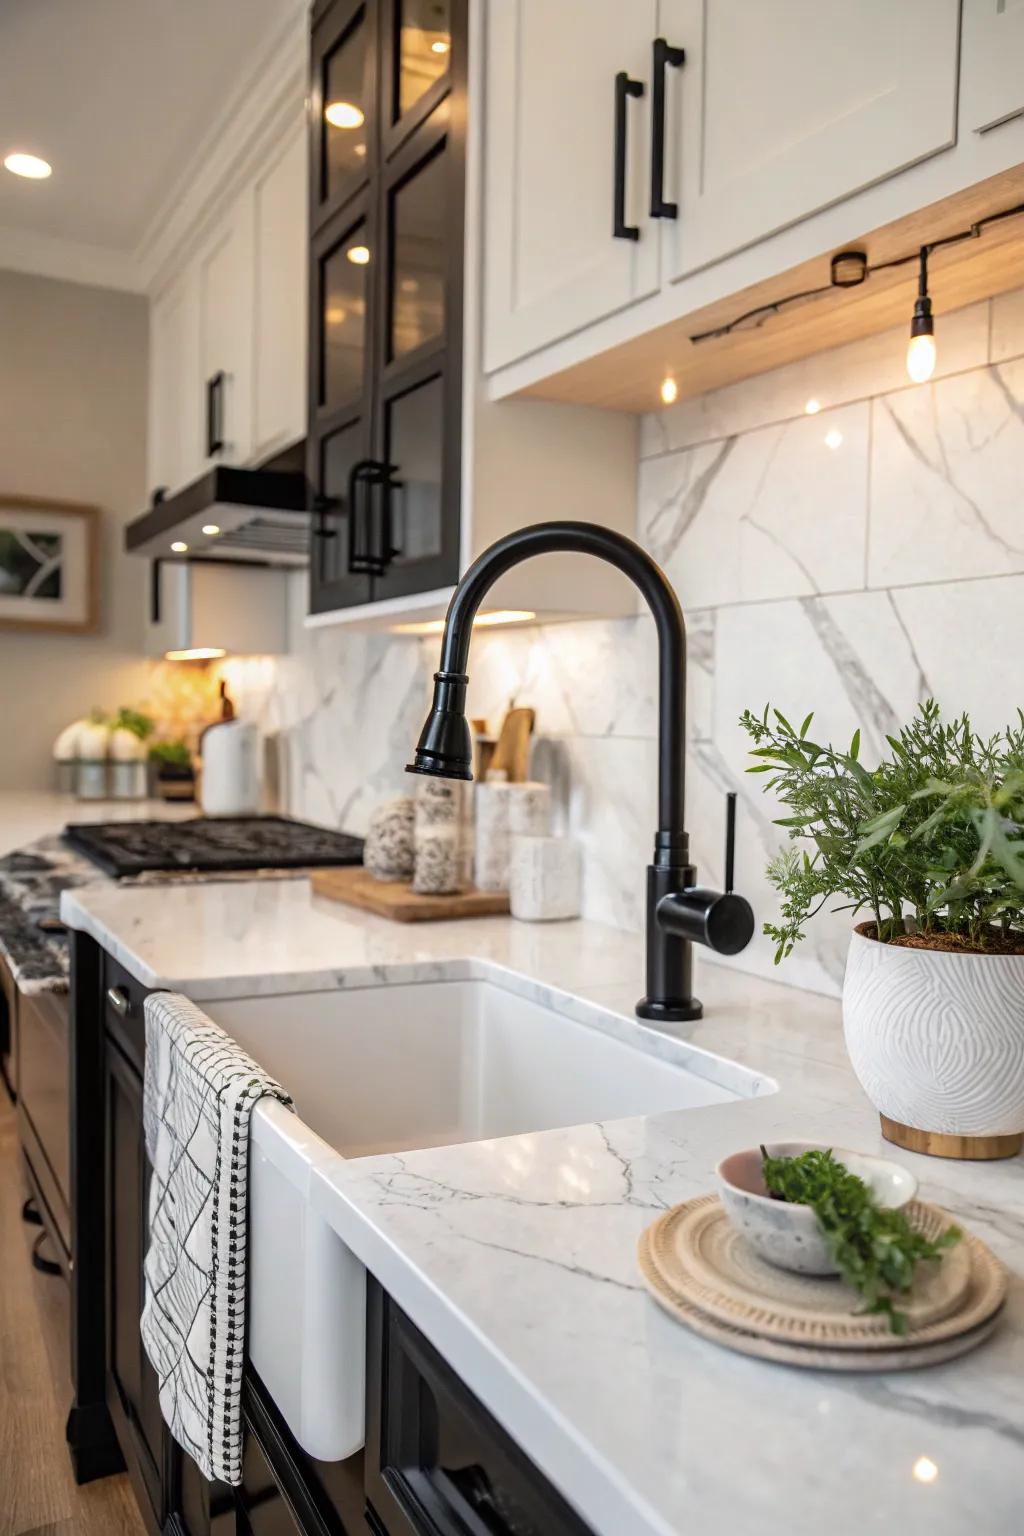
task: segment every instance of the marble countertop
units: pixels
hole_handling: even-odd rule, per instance
[[[783,1536],[899,1531],[904,1536],[1004,1536],[1020,1529],[1024,1461],[1024,1160],[974,1166],[891,1150],[846,1063],[838,1004],[697,957],[706,1015],[679,1032],[692,1046],[752,1068],[767,1091],[725,1104],[454,1147],[332,1163],[318,1174],[315,1199],[330,1222],[599,1536]],[[793,1136],[898,1156],[920,1179],[922,1197],[943,1205],[987,1241],[1015,1273],[997,1336],[963,1360],[916,1372],[853,1377],[753,1362],[693,1336],[660,1311],[641,1286],[634,1255],[638,1234],[661,1210],[711,1187],[717,1159],[737,1147]],[[581,922],[534,926],[500,918],[405,927],[323,901],[301,881],[154,891],[106,886],[66,894],[64,919],[93,933],[145,984],[178,988],[198,1000],[385,983],[395,975],[502,974],[506,983],[581,1018],[599,1004],[621,1033],[639,1029],[631,1009],[641,990],[641,939]]]

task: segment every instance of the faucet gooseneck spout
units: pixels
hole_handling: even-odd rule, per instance
[[[658,564],[631,539],[599,525],[573,521],[552,521],[520,529],[493,544],[473,563],[456,588],[448,609],[432,708],[421,734],[409,772],[467,780],[472,778],[472,742],[465,714],[468,658],[474,618],[488,590],[499,577],[522,560],[549,552],[589,553],[612,564],[631,579],[643,595],[654,617],[659,649],[659,807],[653,859],[647,877],[647,994],[636,1007],[640,1017],[669,1024],[701,1017],[702,1005],[692,995],[692,943],[699,942],[724,953],[736,953],[748,944],[755,923],[748,903],[729,889],[723,894],[697,887],[684,825],[686,646],[684,617],[672,586]],[[730,808],[727,865],[731,868],[735,802]]]

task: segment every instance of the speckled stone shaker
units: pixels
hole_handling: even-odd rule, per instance
[[[513,917],[527,921],[546,921],[572,918],[579,915],[581,890],[581,865],[579,844],[569,839],[547,836],[520,836],[512,839],[509,872],[510,911]]]
[[[455,893],[464,888],[466,876],[463,850],[466,832],[465,819],[466,786],[463,782],[424,777],[417,785],[415,819],[415,860],[412,887],[417,894],[434,895]]]
[[[382,881],[410,879],[414,869],[414,828],[415,806],[412,796],[403,796],[382,803],[372,812],[365,841],[363,858],[364,866],[373,877]]]

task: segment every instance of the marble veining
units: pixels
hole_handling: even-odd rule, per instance
[[[930,1536],[1007,1536],[1018,1529],[1024,1457],[1024,1160],[978,1166],[923,1158],[889,1148],[845,1058],[838,1004],[809,992],[776,985],[698,958],[698,986],[707,1014],[679,1034],[697,1070],[744,1096],[719,1105],[396,1155],[325,1161],[313,1176],[313,1203],[600,1536],[703,1536],[757,1531],[760,1536],[820,1536],[823,1516],[838,1533],[898,1530]],[[995,1337],[971,1356],[921,1372],[854,1379],[777,1367],[740,1357],[687,1333],[657,1308],[640,1285],[634,1254],[638,1235],[657,1213],[712,1186],[715,1162],[740,1147],[786,1137],[822,1140],[899,1158],[919,1177],[922,1197],[940,1203],[990,1244],[1014,1272],[1005,1316]],[[471,976],[491,979],[648,1050],[676,1052],[679,1045],[638,1024],[630,1010],[642,987],[639,938],[584,922],[534,926],[497,918],[411,930],[317,900],[302,881],[163,891],[93,887],[64,897],[64,918],[90,931],[145,983],[178,987],[198,1000]],[[913,1476],[920,1457],[934,1461],[939,1475],[927,1486]]]

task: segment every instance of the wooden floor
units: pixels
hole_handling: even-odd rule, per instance
[[[59,1277],[42,1275],[30,1266],[31,1244],[39,1229],[25,1225],[19,1216],[24,1193],[18,1162],[15,1114],[0,1083],[0,1536],[144,1536],[144,1528],[125,1475],[100,1480],[80,1489],[75,1485],[64,1439],[64,1427],[70,1396],[68,1368],[67,1297],[65,1282]]]

